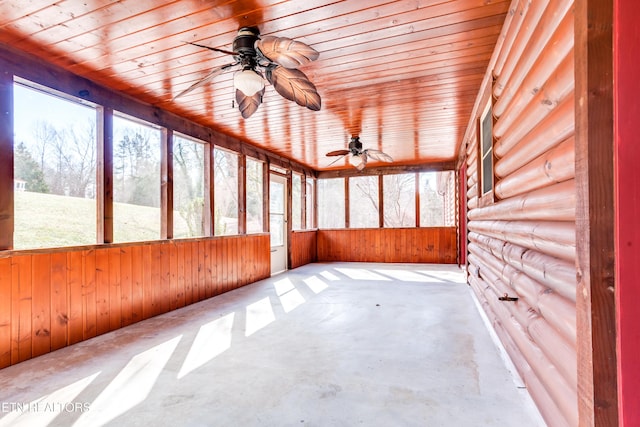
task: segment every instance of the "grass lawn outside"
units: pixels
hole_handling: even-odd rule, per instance
[[[90,199],[30,192],[15,192],[14,249],[28,249],[88,245],[96,244],[96,200]],[[160,209],[151,207],[119,203],[114,203],[114,242],[123,242],[160,240]],[[174,234],[185,235],[188,231],[188,226],[178,211],[174,211]]]

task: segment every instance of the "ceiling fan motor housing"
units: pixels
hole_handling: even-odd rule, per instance
[[[349,145],[349,149],[353,155],[360,155],[362,152],[362,144],[358,136],[353,136],[355,137],[352,137],[350,142]]]
[[[259,38],[259,30],[255,27],[242,27],[239,31],[233,42],[233,51],[237,53],[241,56],[256,56],[255,43]]]

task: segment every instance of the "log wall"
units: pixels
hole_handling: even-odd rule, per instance
[[[574,17],[572,0],[514,1],[493,57],[471,121],[465,135],[467,180],[468,228],[468,264],[469,282],[522,377],[546,422],[551,426],[578,426],[576,335],[576,199],[574,129]],[[490,98],[492,102],[494,125],[494,193],[485,196],[478,194],[480,183],[478,156],[478,117]],[[498,300],[504,294],[518,298],[517,303]]]
[[[428,228],[386,228],[364,229],[330,229],[318,230],[317,241],[317,257],[319,262],[378,262],[401,263],[437,263],[452,264],[457,262],[457,232],[455,227],[430,227]]]
[[[153,242],[141,244],[112,245],[48,251],[43,250],[0,253],[0,369],[160,314],[200,301],[270,276],[269,234]]]
[[[290,233],[290,257],[289,268],[292,269],[317,261],[317,230],[297,230]]]

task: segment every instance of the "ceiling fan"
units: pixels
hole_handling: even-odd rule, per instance
[[[358,136],[352,136],[347,149],[333,151],[326,153],[326,156],[332,157],[333,156],[340,156],[328,165],[329,167],[345,156],[350,155],[349,162],[360,171],[364,169],[367,163],[368,158],[375,160],[386,162],[392,162],[393,160],[391,156],[379,150],[371,149],[364,149]]]
[[[233,56],[235,61],[212,70],[203,78],[178,94],[174,99],[182,96],[206,84],[222,72],[228,70],[238,70],[234,76],[235,98],[243,118],[248,118],[255,112],[260,105],[265,91],[265,78],[281,96],[311,110],[318,111],[321,107],[321,99],[313,83],[309,81],[306,75],[297,68],[318,58],[319,54],[316,50],[304,43],[284,37],[267,36],[260,39],[259,30],[255,27],[242,27],[233,41],[233,52],[189,42],[189,44]]]

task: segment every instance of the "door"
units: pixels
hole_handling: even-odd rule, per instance
[[[286,196],[286,178],[275,174],[271,174],[270,179],[270,231],[271,253],[271,275],[287,270],[287,239]]]

